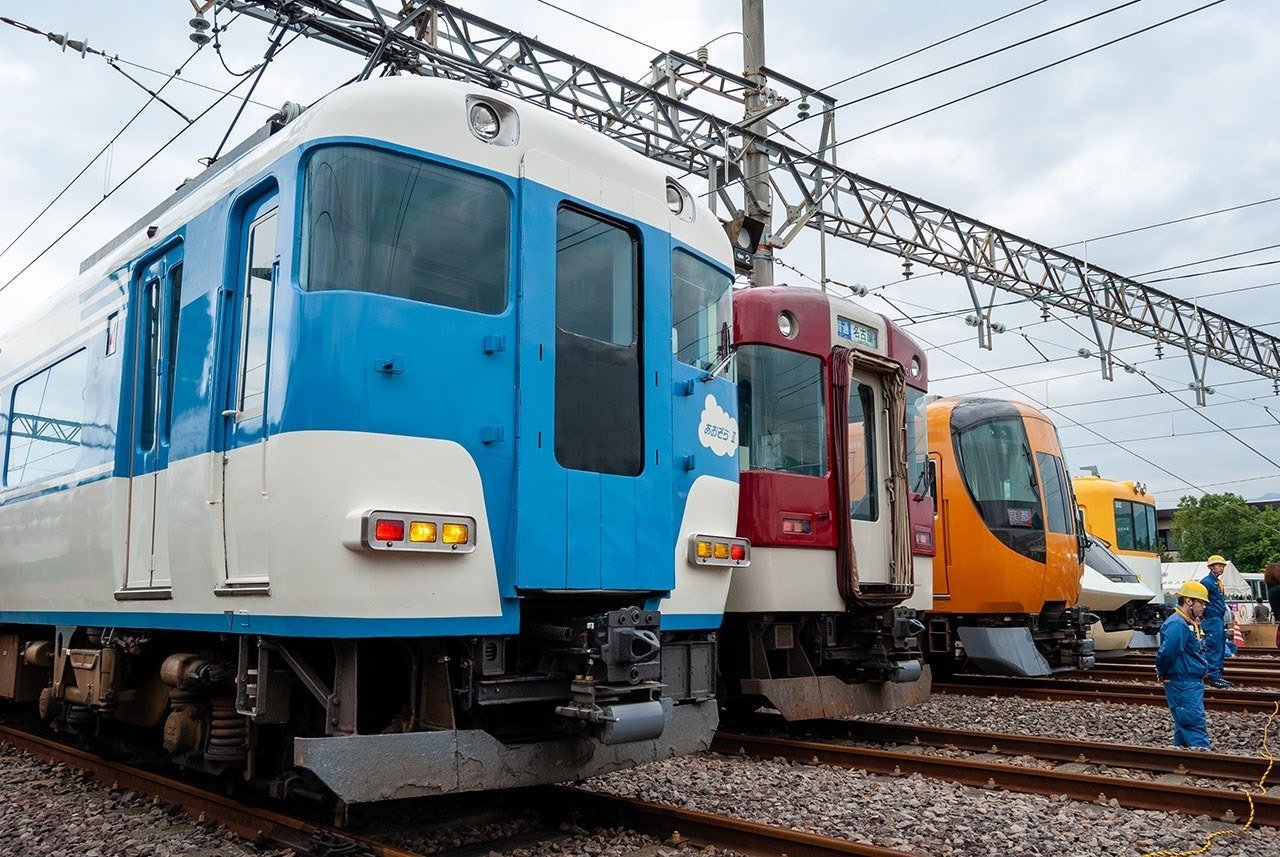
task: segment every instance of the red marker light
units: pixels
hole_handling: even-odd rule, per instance
[[[396,541],[403,540],[405,531],[405,525],[403,521],[397,520],[379,519],[375,521],[374,530],[374,539],[379,542]]]
[[[744,545],[736,544],[731,544],[730,558],[735,561],[742,561],[746,559],[746,548]]]

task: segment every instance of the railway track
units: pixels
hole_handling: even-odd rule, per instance
[[[1259,757],[1205,752],[1192,754],[1173,748],[1076,740],[1053,737],[905,724],[833,720],[806,722],[802,727],[805,735],[828,740],[868,742],[956,749],[980,753],[1033,757],[1053,762],[1111,766],[1170,774],[1257,783],[1267,771],[1268,761]],[[1280,783],[1280,770],[1276,770],[1277,780]]]
[[[289,848],[301,855],[349,854],[364,857],[421,857],[420,853],[389,845],[376,839],[247,804],[187,782],[98,757],[92,753],[8,726],[0,725],[0,739],[41,759],[82,770],[109,787],[131,790],[180,807],[197,820],[218,822],[237,835],[254,843]],[[752,855],[788,854],[792,857],[836,857],[840,855],[864,855],[868,857],[921,857],[917,854],[717,815],[564,786],[549,786],[515,792],[512,804],[544,814],[553,828],[560,820],[589,821],[593,827],[612,822],[652,836]],[[513,836],[489,842],[478,843],[448,851],[434,851],[435,855],[489,852],[517,846]],[[387,838],[394,831],[382,831],[379,836]]]
[[[1000,695],[1051,701],[1093,701],[1162,706],[1166,705],[1163,687],[1159,685],[1100,681],[1077,678],[1024,678],[997,676],[962,676],[954,676],[952,681],[933,683],[933,692],[975,696]],[[1280,701],[1280,692],[1240,690],[1205,689],[1205,705],[1208,710],[1249,713],[1271,713],[1275,702]]]
[[[1125,807],[1214,817],[1224,821],[1237,822],[1250,816],[1250,796],[1238,790],[1205,788],[1151,781],[1138,781],[1113,776],[1004,764],[969,758],[954,758],[922,754],[911,749],[870,749],[830,743],[731,733],[719,733],[711,749],[725,754],[742,754],[858,769],[872,773],[903,777],[915,773],[928,777],[978,787],[1052,796],[1063,795],[1082,801],[1106,803],[1112,800]],[[1280,828],[1280,798],[1253,794],[1254,824]],[[1061,744],[1054,738],[1033,739],[1020,755],[1041,756],[1047,744]],[[1002,746],[988,734],[988,749]]]
[[[1127,681],[1132,680],[1154,681],[1154,659],[1151,663],[1129,662],[1101,662],[1079,675],[1102,679]],[[1225,678],[1240,686],[1271,689],[1280,691],[1280,664],[1275,664],[1269,667],[1259,667],[1231,664],[1224,671]]]

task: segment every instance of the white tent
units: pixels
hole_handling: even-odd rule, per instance
[[[1162,563],[1162,590],[1165,595],[1175,595],[1182,584],[1189,580],[1199,580],[1210,573],[1204,562],[1173,562],[1171,563]],[[1229,563],[1221,579],[1223,590],[1228,598],[1252,600],[1251,588],[1233,563]]]

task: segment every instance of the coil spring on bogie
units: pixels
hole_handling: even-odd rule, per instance
[[[234,700],[228,697],[211,700],[210,728],[205,755],[210,759],[225,761],[238,761],[246,759],[248,754],[248,719],[236,712]]]

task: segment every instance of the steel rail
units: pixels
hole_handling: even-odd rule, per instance
[[[1155,677],[1153,664],[1135,663],[1104,662],[1097,665],[1079,675],[1094,678],[1112,680],[1136,680],[1153,681]],[[1228,665],[1224,671],[1224,676],[1234,683],[1256,687],[1280,690],[1280,665],[1268,669]]]
[[[300,854],[318,854],[350,853],[370,857],[419,857],[415,853],[395,848],[327,826],[315,824],[264,809],[245,805],[230,797],[207,791],[193,784],[101,758],[86,751],[0,724],[0,740],[26,751],[46,761],[62,764],[85,772],[111,788],[125,788],[176,805],[193,818],[215,821],[239,836],[256,843],[268,842],[293,849]]]
[[[1268,761],[1259,757],[1205,752],[1192,754],[1173,748],[1074,740],[1055,737],[956,729],[908,724],[832,720],[805,724],[806,731],[816,731],[824,738],[829,738],[957,748],[968,751],[1008,755],[1024,755],[1057,762],[1103,765],[1210,778],[1257,782],[1266,772]]]
[[[645,832],[691,841],[695,844],[712,845],[762,857],[784,854],[790,857],[835,857],[839,855],[865,855],[869,857],[920,857],[916,854],[844,839],[840,839],[683,808],[641,801],[616,795],[563,786],[551,786],[544,789],[547,794],[559,800],[562,807],[567,804],[582,810],[597,823],[601,815],[618,818],[625,826]]]
[[[926,755],[909,752],[867,749],[796,740],[720,733],[713,742],[711,750],[729,755],[740,754],[812,762],[904,777],[913,773],[972,786],[1046,795],[1066,795],[1077,800],[1104,803],[1114,799],[1123,807],[1210,816],[1226,821],[1237,821],[1250,815],[1249,797],[1244,792],[1220,789],[1208,789],[1153,782],[1130,781],[1121,778]],[[1280,797],[1253,795],[1254,824],[1280,828]]]
[[[1006,695],[1029,699],[1056,701],[1091,701],[1160,706],[1166,705],[1163,686],[1064,679],[1018,679],[988,676],[956,676],[952,682],[933,682],[933,692],[972,696]],[[1280,694],[1260,691],[1221,690],[1205,688],[1205,707],[1210,710],[1243,713],[1270,713]]]

